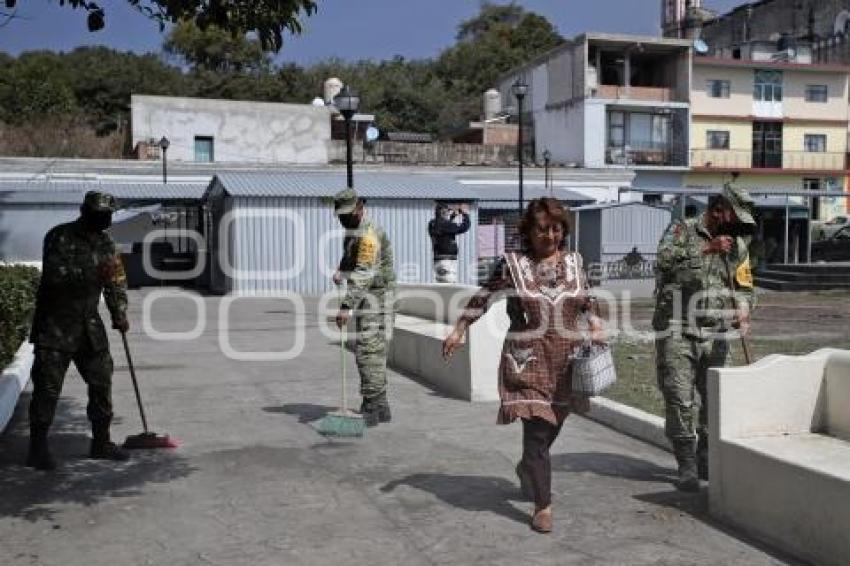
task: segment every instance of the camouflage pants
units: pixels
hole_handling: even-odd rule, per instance
[[[31,426],[36,427],[48,428],[52,423],[66,373],[72,360],[88,387],[88,398],[87,415],[92,424],[107,424],[112,420],[111,381],[113,362],[108,350],[94,351],[88,346],[74,353],[45,348],[37,346],[31,376],[33,384],[33,392],[29,412]]]
[[[724,339],[708,339],[678,336],[667,336],[656,340],[656,363],[658,384],[664,398],[666,415],[665,432],[675,450],[695,450],[698,436],[700,449],[707,449],[707,393],[706,389],[707,371],[709,367],[720,367],[725,365],[728,352],[728,342]]]
[[[387,388],[386,368],[389,344],[392,336],[394,320],[394,313],[391,296],[381,297],[380,304],[376,307],[366,307],[355,312],[356,343],[355,348],[355,357],[361,380],[360,392],[364,398],[371,398],[384,394]]]

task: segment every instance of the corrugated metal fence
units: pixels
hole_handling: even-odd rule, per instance
[[[330,204],[319,198],[267,197],[227,197],[229,201],[220,229],[231,244],[232,250],[216,249],[213,260],[225,264],[224,290],[244,294],[269,293],[288,291],[309,295],[318,295],[332,289],[331,277],[341,257],[343,232],[331,210]],[[386,230],[393,247],[396,272],[399,281],[418,282],[433,282],[433,273],[431,245],[426,226],[434,214],[434,201],[422,199],[368,199],[367,214]],[[474,283],[475,265],[475,234],[478,211],[472,210],[472,227],[468,233],[459,237],[459,282]],[[233,258],[232,269],[227,269],[227,258]]]

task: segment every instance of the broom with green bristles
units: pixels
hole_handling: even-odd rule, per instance
[[[319,433],[324,436],[345,438],[358,437],[363,437],[366,429],[363,416],[348,409],[347,402],[346,357],[345,347],[346,339],[346,331],[344,326],[341,330],[340,342],[341,380],[342,390],[340,407],[338,411],[330,413],[318,421],[316,427]]]

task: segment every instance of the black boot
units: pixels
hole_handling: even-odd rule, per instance
[[[129,454],[123,450],[110,440],[109,428],[109,424],[97,423],[93,423],[92,427],[93,435],[89,457],[93,459],[97,459],[117,461],[125,461],[129,459]]]
[[[699,479],[706,481],[709,479],[708,448],[708,440],[705,435],[701,435],[698,442],[696,454],[698,475]]]
[[[392,420],[390,407],[387,396],[386,391],[379,396],[375,398],[375,403],[377,407],[378,419],[380,423],[388,423]]]
[[[678,465],[678,478],[675,485],[678,490],[685,492],[698,492],[700,488],[695,451],[692,443],[685,446],[681,446],[675,447],[675,454]]]
[[[47,427],[41,427],[31,426],[30,435],[30,444],[28,456],[26,462],[26,466],[39,470],[48,471],[53,471],[57,467],[56,462],[50,454],[47,437]]]
[[[379,409],[374,400],[366,397],[364,397],[361,406],[361,414],[367,427],[374,427],[378,425],[379,421]]]

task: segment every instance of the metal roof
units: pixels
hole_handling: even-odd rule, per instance
[[[257,197],[330,197],[347,186],[345,171],[282,171],[278,172],[223,172],[215,176],[210,186],[211,191],[218,183],[226,193],[232,196]],[[365,198],[403,199],[477,200],[477,194],[450,176],[394,172],[354,171],[354,186],[359,195]]]
[[[622,207],[639,205],[640,206],[650,208],[662,208],[667,209],[667,207],[662,207],[638,201],[629,201],[627,202],[619,202],[597,203],[577,207],[572,209],[574,211],[585,211],[598,210]]]
[[[97,190],[107,192],[119,199],[146,200],[201,200],[207,188],[207,183],[131,183],[109,182],[44,182],[0,181],[0,192],[13,192],[22,193],[26,192],[50,194],[57,193],[82,194],[90,190]]]
[[[467,188],[475,192],[479,201],[479,209],[499,210],[514,209],[518,204],[518,187],[510,185],[483,185],[465,184]],[[525,203],[533,199],[552,196],[558,200],[573,203],[590,203],[594,200],[583,194],[557,187],[550,189],[537,186],[524,187],[523,196]]]
[[[83,196],[82,192],[73,192],[50,190],[52,191],[35,191],[31,190],[23,191],[12,191],[4,190],[0,186],[0,207],[11,204],[18,205],[30,204],[49,205],[78,205],[82,204]]]

